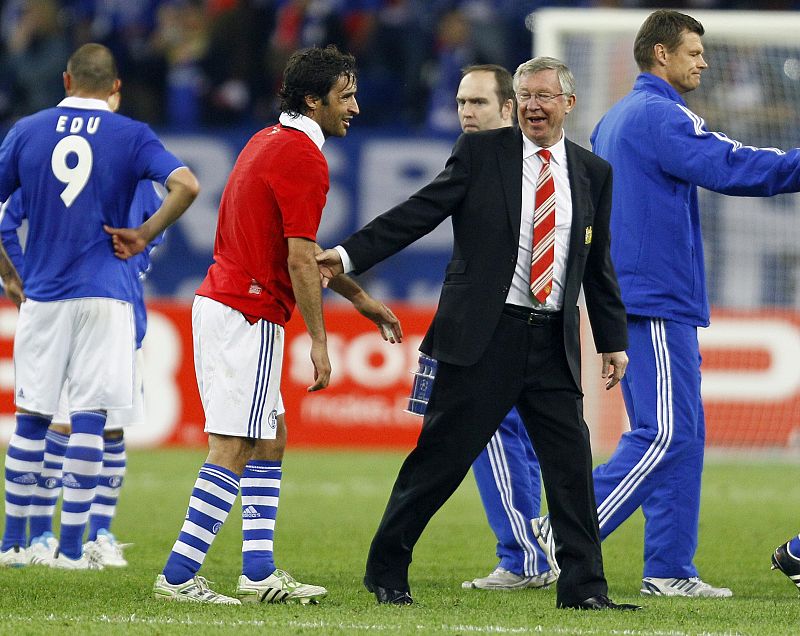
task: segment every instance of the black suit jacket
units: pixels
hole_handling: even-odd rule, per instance
[[[519,243],[522,188],[522,133],[510,127],[460,136],[443,171],[436,178],[404,202],[382,214],[342,243],[353,263],[356,274],[364,271],[433,230],[448,216],[452,217],[454,244],[452,259],[448,264],[436,314],[420,348],[425,353],[441,361],[460,366],[473,365],[484,352],[498,324],[515,269]],[[572,226],[563,299],[564,345],[573,378],[580,388],[580,354],[578,297],[582,283],[597,352],[623,351],[628,345],[625,313],[609,251],[609,225],[612,189],[611,167],[606,161],[566,139],[566,152],[572,199]]]

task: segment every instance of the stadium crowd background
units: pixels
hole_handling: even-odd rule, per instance
[[[289,54],[298,48],[335,43],[356,56],[359,66],[360,126],[390,126],[428,132],[452,132],[458,128],[451,105],[462,67],[472,63],[500,63],[512,69],[531,52],[531,31],[520,27],[532,11],[548,6],[648,8],[662,6],[690,9],[752,9],[752,2],[711,0],[678,1],[642,0],[417,0],[0,0],[0,134],[19,117],[56,104],[63,95],[60,78],[68,53],[84,42],[95,41],[109,46],[117,57],[124,84],[122,113],[176,131],[194,131],[210,127],[254,129],[276,118],[276,90],[280,72]],[[759,3],[759,9],[800,10],[798,0],[772,0]]]

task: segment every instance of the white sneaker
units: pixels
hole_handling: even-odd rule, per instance
[[[40,565],[49,566],[55,557],[56,552],[59,546],[59,541],[52,532],[47,531],[32,540],[27,550],[29,563],[33,565]]]
[[[25,567],[28,563],[28,555],[26,549],[19,546],[13,546],[8,550],[0,552],[0,567],[17,568]]]
[[[531,519],[531,524],[534,536],[536,537],[538,543],[545,555],[551,571],[555,573],[557,578],[560,574],[560,567],[556,559],[555,545],[549,515]]]
[[[91,556],[84,552],[78,559],[72,559],[57,550],[54,557],[46,561],[42,561],[43,564],[46,564],[55,569],[74,570],[103,570],[102,564],[94,560]]]
[[[129,564],[123,555],[123,549],[133,544],[127,543],[121,543],[117,542],[113,534],[104,529],[98,530],[96,540],[87,542],[84,546],[84,552],[89,553],[97,561],[106,567],[125,567]]]
[[[461,588],[468,589],[501,590],[508,590],[530,588],[545,588],[557,580],[558,575],[550,570],[544,572],[533,576],[524,576],[516,574],[498,566],[492,573],[485,577],[463,582]]]
[[[698,577],[686,578],[665,578],[645,577],[642,581],[642,587],[640,591],[641,595],[666,596],[695,597],[724,598],[732,597],[734,593],[728,588],[711,586],[703,581]]]
[[[298,582],[284,570],[276,569],[270,576],[261,581],[252,581],[245,575],[240,576],[235,594],[243,602],[287,603],[298,602],[302,604],[318,604],[319,600],[328,594],[324,587],[311,585]]]
[[[184,583],[174,585],[169,583],[164,575],[158,575],[153,588],[154,598],[163,600],[171,601],[237,605],[241,604],[239,600],[215,592],[209,588],[207,580],[201,576],[196,576]]]

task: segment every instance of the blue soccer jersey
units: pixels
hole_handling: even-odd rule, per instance
[[[21,277],[25,282],[25,255],[19,239],[18,230],[23,220],[27,216],[21,202],[21,191],[17,190],[0,209],[0,239],[8,255]],[[147,317],[142,284],[151,266],[150,254],[155,247],[163,242],[164,232],[155,238],[144,251],[127,260],[128,267],[127,274],[133,278],[133,301],[137,349],[141,347],[147,325]],[[163,199],[152,181],[142,181],[137,186],[130,211],[129,225],[138,226],[152,216],[160,206]]]
[[[55,108],[45,110],[17,122],[0,146],[0,202],[8,199],[15,190],[20,189],[21,204],[28,217],[28,234],[25,253],[25,294],[35,301],[49,301],[87,297],[106,297],[135,302],[136,287],[127,263],[114,256],[110,237],[103,229],[104,224],[114,227],[130,227],[131,205],[139,180],[151,180],[164,184],[171,173],[184,165],[168,152],[147,125],[111,112],[103,100],[68,97]]]

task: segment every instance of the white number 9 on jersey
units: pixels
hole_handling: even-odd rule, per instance
[[[66,185],[60,196],[66,207],[70,207],[87,183],[91,174],[93,163],[93,154],[92,149],[88,141],[82,137],[75,135],[70,135],[60,140],[53,150],[51,158],[51,165],[54,176],[60,181]],[[67,159],[71,153],[77,156],[77,160],[74,166],[70,167],[67,163]]]

